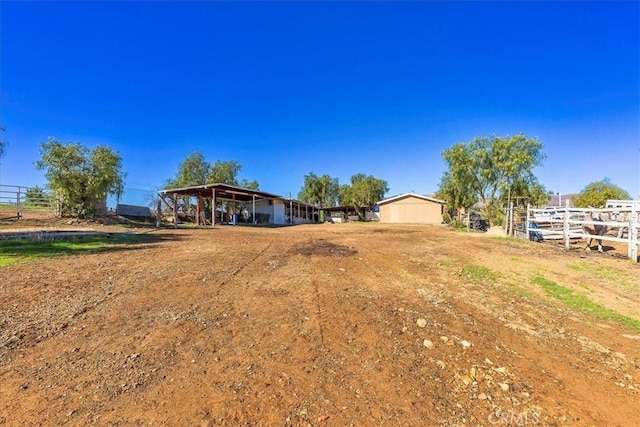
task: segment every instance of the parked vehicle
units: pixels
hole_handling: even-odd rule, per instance
[[[534,219],[539,222],[542,222],[552,220],[559,220],[564,219],[565,212],[567,212],[567,209],[563,207],[548,206],[541,212],[534,215]],[[574,219],[578,218],[583,219],[584,213],[581,209],[575,208],[569,208],[568,211],[570,218]]]
[[[476,213],[472,213],[470,216],[470,224],[469,222],[469,218],[466,214],[463,219],[463,224],[471,229],[477,230],[485,232],[488,230],[488,225],[487,221],[483,219],[480,215]]]
[[[558,212],[564,209],[562,207],[552,206],[546,206],[543,211],[535,214],[534,218],[539,221],[543,221],[552,219],[560,213]]]

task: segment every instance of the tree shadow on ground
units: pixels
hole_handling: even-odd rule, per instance
[[[79,233],[73,236],[73,232],[63,233],[47,232],[15,234],[0,241],[0,266],[6,266],[16,263],[40,258],[77,255],[92,253],[103,253],[140,250],[150,248],[164,241],[177,241],[181,237],[171,234],[157,233]]]

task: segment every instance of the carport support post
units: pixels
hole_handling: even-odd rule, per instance
[[[256,224],[256,209],[255,202],[256,202],[255,198],[255,194],[253,195],[252,196],[252,210],[253,218],[252,220],[253,224]]]
[[[199,227],[201,224],[201,205],[202,199],[201,201],[201,196],[198,192],[197,200],[196,213],[197,220],[196,218],[196,223]]]
[[[212,191],[214,192],[211,195],[211,228],[215,227],[216,223],[216,191],[215,187]]]
[[[173,198],[173,218],[174,228],[177,228],[177,195],[178,194],[174,193]]]

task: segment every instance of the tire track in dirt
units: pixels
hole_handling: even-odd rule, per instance
[[[376,409],[376,402],[383,401],[391,394],[396,394],[394,377],[404,377],[411,371],[424,371],[423,358],[419,356],[408,359],[400,356],[400,347],[411,352],[421,347],[421,340],[417,346],[414,338],[402,338],[400,326],[388,320],[387,315],[397,313],[396,308],[405,304],[407,296],[414,293],[413,288],[408,292],[401,286],[397,288],[399,300],[389,306],[384,302],[387,296],[394,293],[392,288],[403,280],[397,277],[397,270],[388,259],[384,264],[386,268],[380,268],[365,260],[368,254],[354,254],[348,257],[311,256],[309,263],[310,269],[305,269],[305,277],[314,277],[313,283],[318,295],[320,317],[318,329],[322,328],[325,345],[321,356],[323,369],[319,376],[320,390],[350,390],[356,398],[357,403],[351,402],[347,406],[356,408],[336,422],[347,424],[355,419],[353,412],[374,413],[369,422],[378,423],[401,415],[413,419],[415,423],[423,423],[424,418],[414,418],[416,407]],[[392,359],[397,369],[385,370],[386,380],[381,380],[385,386],[374,386],[367,379],[378,363]],[[366,270],[367,280],[373,272],[376,278],[375,283],[386,282],[389,286],[362,286],[360,279]],[[413,391],[419,395],[425,385],[419,374],[415,374],[417,382]],[[328,247],[327,240],[339,248],[338,238],[322,239],[320,247]],[[341,413],[342,404],[336,403],[335,412]],[[380,333],[380,328],[397,337],[391,337]],[[428,414],[430,409],[420,409],[421,413]],[[328,264],[332,266],[330,271],[322,267]],[[314,246],[314,240],[310,239],[309,248]],[[399,325],[407,324],[403,318]],[[406,311],[411,317],[416,313]],[[340,372],[338,377],[330,374]],[[331,316],[323,315],[330,312]]]
[[[324,329],[323,325],[325,316],[322,309],[320,291],[318,282],[314,281],[317,313],[319,317],[319,332],[321,345],[323,348],[325,344],[324,333]]]
[[[349,379],[345,384],[355,390],[368,388],[369,392],[360,395],[360,411],[375,413],[370,422],[375,423],[401,416],[411,424],[418,424],[428,420],[435,421],[437,411],[452,404],[445,390],[446,378],[440,374],[440,370],[433,359],[429,359],[416,330],[415,320],[426,315],[424,310],[412,308],[416,300],[414,287],[405,284],[416,282],[415,277],[405,272],[398,264],[397,259],[374,249],[368,248],[356,256],[344,260],[344,271],[337,274],[336,281],[344,286],[332,286],[328,283],[322,288],[326,290],[324,302],[328,307],[338,307],[342,317],[353,321],[357,329],[345,329],[348,344],[342,352],[344,358],[354,365],[354,372],[359,372],[356,378],[367,377],[367,371],[379,362],[392,364],[393,368],[382,369],[378,375],[384,375],[380,381],[387,385],[373,387],[365,382]],[[375,409],[377,403],[397,394],[396,387],[401,382],[412,391],[406,398],[415,400],[409,407]],[[427,386],[427,380],[430,387],[440,387],[441,391],[433,401],[430,396],[426,401],[421,391]],[[374,286],[363,286],[361,280],[365,271],[367,279],[373,278]],[[348,355],[352,346],[356,347],[358,360]],[[426,317],[434,319],[433,313],[430,309]],[[375,359],[369,359],[369,354],[375,354]],[[423,402],[416,406],[417,401]]]
[[[269,249],[276,243],[281,239],[276,235],[271,241],[266,244],[263,248],[259,250],[257,254],[236,268],[224,278],[219,282],[217,284],[219,289],[225,285],[230,281],[235,278],[244,270],[250,265],[266,254]],[[219,290],[217,291],[219,294]]]

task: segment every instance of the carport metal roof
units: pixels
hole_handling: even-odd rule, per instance
[[[215,183],[196,186],[166,189],[160,191],[159,193],[166,195],[192,196],[194,197],[209,198],[213,198],[213,191],[215,188],[215,194],[217,199],[224,199],[240,201],[244,202],[253,200],[254,196],[258,198],[269,199],[283,199],[281,196],[257,190],[253,190],[227,184]]]

